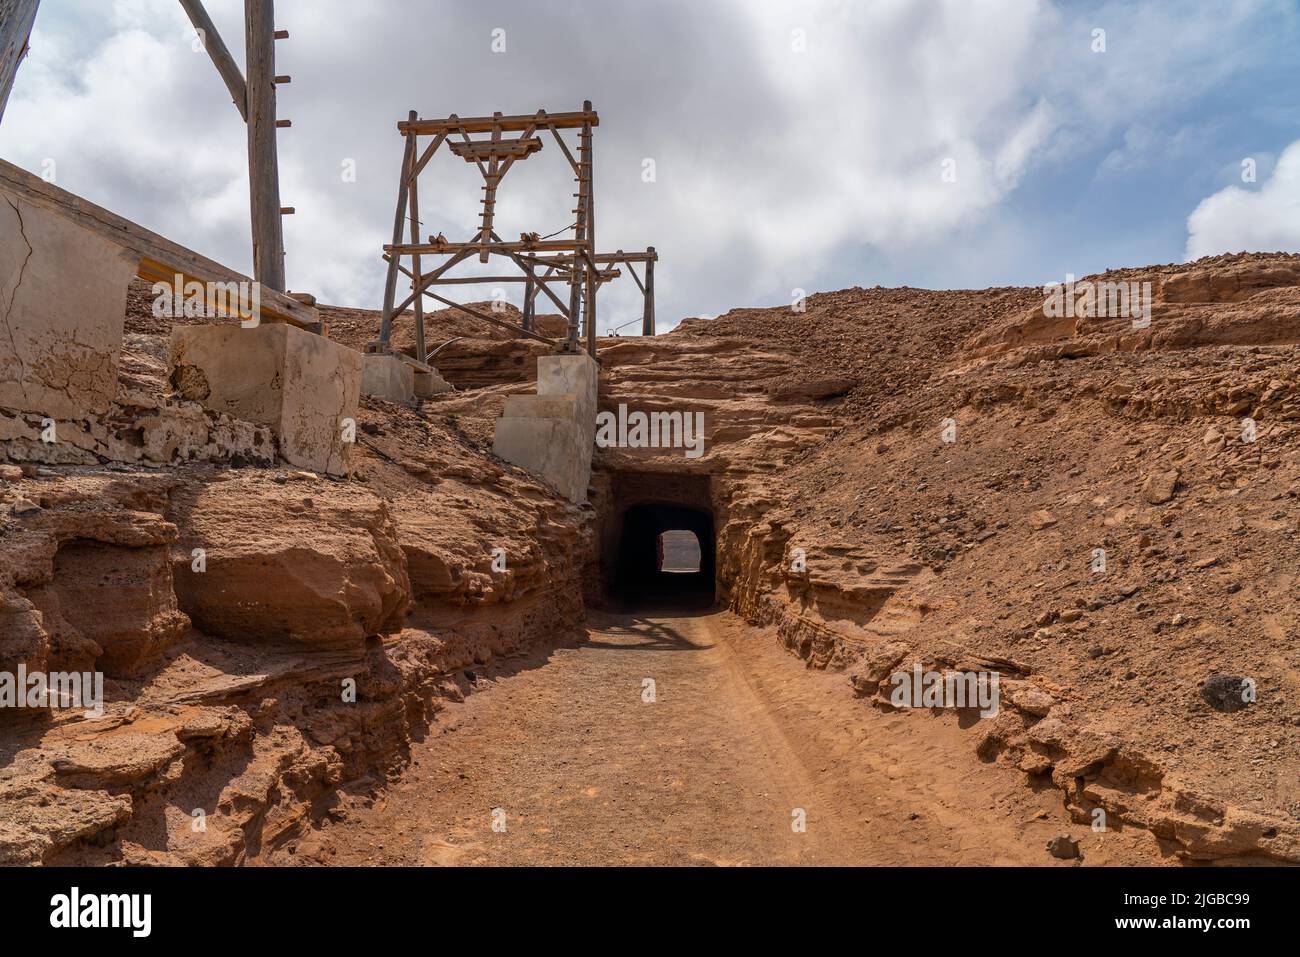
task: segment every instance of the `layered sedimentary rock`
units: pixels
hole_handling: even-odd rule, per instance
[[[1296,306],[1297,256],[1238,256],[1088,277],[1089,282],[1151,283],[1151,324],[1135,330],[1131,316],[1061,320],[1045,314],[1043,290],[849,290],[809,297],[806,311],[738,309],[712,321],[688,321],[667,337],[609,344],[601,408],[702,409],[706,417],[706,454],[688,461],[679,450],[613,449],[597,456],[604,470],[707,474],[713,495],[721,595],[735,611],[767,627],[811,666],[844,669],[849,692],[888,708],[891,674],[914,667],[1000,673],[1005,691],[999,716],[971,723],[971,742],[983,757],[1020,769],[1030,787],[1051,782],[1083,824],[1102,810],[1114,825],[1146,828],[1173,854],[1192,860],[1300,860],[1300,797],[1292,758],[1300,745],[1293,659],[1300,535],[1295,512],[1300,426],[1300,306]],[[1202,689],[1224,675],[1250,677],[1253,703],[1227,712],[1212,707]]]

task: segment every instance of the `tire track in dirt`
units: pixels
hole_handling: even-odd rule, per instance
[[[1054,792],[1029,792],[1014,772],[977,761],[966,733],[945,715],[879,714],[850,696],[842,674],[806,670],[782,649],[774,636],[724,612],[704,615],[592,615],[585,642],[504,661],[476,675],[476,693],[443,711],[425,739],[412,745],[412,762],[399,779],[372,799],[361,794],[271,862],[310,864],[794,864],[798,865],[1058,863],[1045,854],[1046,839],[1065,830],[1083,839],[1088,863],[1151,862],[1137,835],[1093,835],[1068,821]],[[792,828],[796,809],[806,812],[806,831]],[[654,702],[642,700],[645,679],[654,681]]]

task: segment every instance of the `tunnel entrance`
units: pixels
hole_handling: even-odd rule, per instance
[[[716,593],[716,549],[714,517],[708,476],[661,473],[614,473],[609,483],[608,502],[602,521],[601,574],[604,598],[624,608],[659,606],[712,608]]]

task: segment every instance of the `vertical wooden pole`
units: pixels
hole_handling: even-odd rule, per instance
[[[255,280],[280,293],[285,290],[284,255],[277,158],[274,34],[274,0],[245,0],[247,124],[254,273]]]
[[[401,245],[408,200],[408,189],[415,160],[415,133],[404,133],[405,143],[394,223],[392,245]],[[395,249],[389,256],[378,350],[382,353],[388,353],[394,316],[396,285],[401,256]],[[417,304],[420,297],[416,296]]]
[[[412,244],[419,243],[418,173],[415,167],[415,157],[418,152],[418,134],[412,133],[409,138],[411,145],[407,169],[409,198],[410,236]],[[422,363],[427,362],[426,355],[425,333],[423,317],[422,295],[416,295],[413,305],[415,323],[416,359]],[[412,255],[413,288],[418,289],[422,279],[421,264],[421,257],[417,254]],[[418,119],[417,111],[411,110],[408,115],[409,121],[413,123]]]
[[[533,323],[535,290],[534,267],[529,264],[525,281],[524,298],[522,320],[522,326],[525,331],[532,331]]]
[[[582,170],[582,205],[584,212],[584,238],[590,255],[583,264],[586,281],[586,292],[584,314],[588,353],[594,358],[596,354],[596,297],[599,281],[593,262],[596,251],[593,176],[592,126],[589,121],[584,121],[580,136],[580,166]],[[587,113],[593,109],[590,101],[584,101],[583,108]]]
[[[648,257],[645,267],[644,302],[642,336],[655,336],[654,274],[656,249],[652,246],[647,248]]]
[[[0,120],[2,120],[5,107],[12,88],[19,64],[27,51],[29,38],[36,16],[39,0],[0,0]]]
[[[569,322],[568,334],[564,352],[579,353],[581,302],[581,274],[578,259],[576,255],[571,266],[570,279]]]
[[[565,351],[575,353],[580,352],[583,267],[580,245],[573,251],[569,264],[570,274],[570,297],[569,330]],[[580,156],[578,168],[575,174],[578,189],[575,195],[578,201],[575,210],[575,242],[581,244],[585,236],[586,225],[583,180],[583,163]]]

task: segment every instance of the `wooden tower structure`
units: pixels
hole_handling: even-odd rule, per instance
[[[618,264],[645,263],[647,282],[633,274],[645,298],[643,326],[653,330],[653,262],[658,258],[652,246],[644,253],[597,254],[592,139],[600,118],[587,100],[580,111],[473,117],[451,115],[444,119],[418,119],[414,110],[397,126],[405,141],[391,243],[383,246],[387,269],[379,338],[368,347],[375,352],[390,353],[393,322],[410,308],[413,312],[417,361],[423,363],[428,357],[423,298],[459,309],[473,317],[557,346],[561,351],[596,353],[596,294],[600,285],[620,275]],[[517,240],[502,239],[495,227],[495,207],[500,184],[513,165],[541,150],[547,133],[570,165],[576,186],[573,225],[559,232],[571,234],[560,238],[525,231]],[[420,237],[419,180],[432,158],[445,145],[451,154],[476,167],[482,176],[479,223],[472,234],[463,242],[450,241],[442,234]],[[524,283],[523,326],[454,302],[433,290],[439,285]],[[538,333],[532,323],[537,295],[545,295],[566,320],[567,334],[558,340]],[[483,264],[497,256],[519,270],[516,274],[451,276],[456,266],[475,257]],[[397,301],[399,274],[409,280],[411,293]],[[572,145],[563,137],[566,132],[576,137]]]

